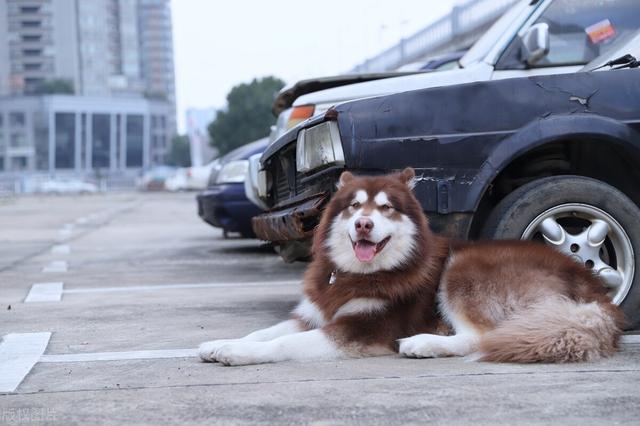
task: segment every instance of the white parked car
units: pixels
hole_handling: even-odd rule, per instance
[[[211,173],[215,166],[220,162],[216,159],[203,166],[198,166],[182,168],[177,169],[174,174],[165,180],[165,188],[170,191],[191,190],[202,190],[206,189]]]
[[[181,168],[177,168],[168,176],[164,182],[164,189],[168,190],[173,192],[187,189],[187,172],[188,168],[185,167]]]
[[[206,189],[209,181],[209,178],[213,169],[219,164],[219,159],[216,159],[202,166],[192,167],[188,168],[187,173],[187,189],[200,190]]]
[[[140,190],[149,191],[155,191],[164,190],[166,182],[168,179],[175,175],[176,171],[175,167],[162,165],[163,166],[155,166],[144,172],[144,173],[137,181],[136,185]]]
[[[98,188],[95,184],[77,179],[70,179],[50,179],[41,183],[38,189],[40,193],[55,194],[75,194],[94,193],[98,192]]]

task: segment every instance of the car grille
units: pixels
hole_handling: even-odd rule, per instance
[[[279,200],[289,198],[291,194],[291,189],[287,175],[287,172],[281,167],[276,167],[274,175],[275,189],[275,198]]]
[[[277,155],[272,164],[271,171],[274,192],[273,194],[273,198],[276,204],[281,202],[296,195],[297,176],[296,171],[295,145],[285,149]]]
[[[312,181],[302,173],[298,173],[296,169],[296,147],[295,143],[285,147],[271,158],[266,166],[266,170],[270,177],[271,186],[269,200],[270,207],[283,206],[293,202],[295,203],[300,202],[311,196],[329,192],[334,185],[341,170],[338,169],[330,173],[326,173],[321,176],[316,177],[314,176]]]

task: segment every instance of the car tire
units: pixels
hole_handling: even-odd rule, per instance
[[[640,208],[623,193],[610,185],[598,180],[579,176],[555,176],[536,180],[520,187],[508,195],[492,210],[483,228],[482,237],[493,239],[513,239],[538,240],[555,247],[598,273],[607,282],[613,302],[619,305],[627,316],[630,328],[640,324],[640,263],[635,253],[640,254]]]

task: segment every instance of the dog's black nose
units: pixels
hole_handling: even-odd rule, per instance
[[[361,217],[356,220],[355,225],[356,231],[359,233],[365,234],[369,234],[372,229],[374,225],[373,221],[370,219],[366,217]]]

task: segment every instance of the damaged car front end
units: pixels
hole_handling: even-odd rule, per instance
[[[257,237],[276,243],[284,260],[290,261],[308,256],[311,236],[326,203],[334,191],[340,173],[346,169],[362,174],[383,174],[412,165],[418,174],[415,192],[434,230],[458,238],[477,238],[489,212],[498,201],[516,188],[541,176],[569,174],[597,177],[597,161],[603,161],[612,145],[600,141],[610,141],[628,151],[628,159],[640,154],[640,141],[636,140],[640,118],[638,99],[634,94],[640,93],[640,70],[613,71],[542,76],[474,83],[413,91],[343,103],[291,129],[267,149],[261,159],[261,192],[270,210],[252,220]],[[531,164],[521,158],[532,155]]]
[[[265,151],[261,160],[263,168],[260,172],[259,183],[259,192],[271,210],[253,219],[253,227],[258,237],[275,243],[284,259],[290,261],[309,256],[309,242],[322,210],[335,189],[335,182],[346,164],[337,121],[330,119],[333,115],[333,109],[313,118],[286,133]]]

